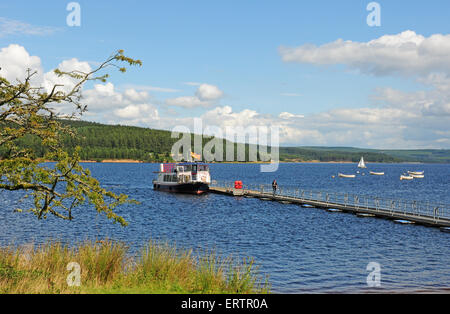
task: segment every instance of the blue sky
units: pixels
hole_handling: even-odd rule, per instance
[[[365,73],[354,61],[334,62],[330,59],[310,62],[299,58],[291,62],[283,59],[280,47],[296,48],[311,44],[317,47],[342,39],[358,43],[366,43],[386,35],[397,35],[409,30],[426,38],[438,34],[450,34],[450,1],[377,1],[381,7],[381,27],[369,27],[366,22],[368,1],[187,1],[77,1],[81,7],[81,27],[66,26],[66,6],[71,1],[0,1],[0,17],[35,28],[33,35],[21,28],[11,34],[0,34],[0,49],[15,43],[24,48],[30,56],[39,56],[43,71],[49,71],[65,60],[74,58],[94,64],[118,49],[124,49],[127,55],[140,59],[145,63],[142,68],[129,70],[125,75],[114,74],[110,80],[119,94],[129,88],[145,90],[149,93],[147,102],[163,118],[176,117],[182,120],[228,106],[237,117],[253,111],[259,115],[247,115],[261,123],[261,116],[268,115],[277,123],[280,113],[287,112],[295,116],[304,115],[304,122],[293,120],[289,127],[304,123],[306,128],[286,134],[283,142],[287,145],[337,145],[385,148],[450,148],[445,122],[450,120],[439,121],[440,127],[429,134],[429,127],[425,123],[416,138],[410,138],[413,131],[394,132],[390,135],[367,135],[367,139],[351,142],[352,135],[340,129],[342,140],[326,134],[325,128],[315,129],[306,120],[335,110],[385,107],[384,102],[392,109],[392,99],[384,99],[387,89],[401,92],[402,96],[435,89],[435,85],[423,84],[424,72],[379,74]],[[169,105],[177,97],[196,97],[199,83],[216,87],[221,93],[214,99],[191,106]],[[121,120],[118,115],[114,118],[103,115],[94,115],[87,118],[112,123],[123,123],[171,129],[171,123],[158,121]],[[349,126],[354,135],[361,131],[364,121],[356,128]],[[384,136],[398,136],[397,140],[383,142]],[[413,121],[405,121],[406,128],[418,127]],[[448,101],[446,94],[435,101],[440,103]],[[435,67],[425,74],[440,73]],[[330,121],[330,131],[334,122]],[[227,119],[235,117],[228,114]]]

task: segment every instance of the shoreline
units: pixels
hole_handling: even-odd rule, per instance
[[[80,163],[148,163],[152,164],[169,163],[176,163],[175,161],[167,162],[150,162],[137,160],[127,159],[106,159],[101,161],[89,160],[80,160]],[[346,161],[315,161],[279,161],[278,164],[321,164],[358,164],[358,162]],[[216,164],[263,164],[267,165],[272,163],[269,162],[255,161],[250,162],[238,161],[209,162],[201,162],[199,163]],[[435,163],[413,162],[366,162],[369,164],[415,164],[419,165],[428,164],[447,164],[445,163]],[[44,161],[47,162],[55,162],[53,161]]]
[[[144,163],[144,161],[135,160],[131,159],[106,159],[99,162],[104,163]]]
[[[177,163],[174,161],[167,162],[157,161],[151,162],[138,160],[128,159],[105,159],[103,160],[80,160],[79,163],[147,163],[151,164],[170,163]],[[354,164],[358,165],[358,162],[348,161],[320,161],[315,160],[311,161],[279,161],[278,164]],[[412,161],[410,162],[366,162],[369,164],[394,164],[417,165],[435,165],[440,164],[445,165],[450,163],[436,163],[416,162]],[[200,161],[200,163],[213,164],[262,164],[267,165],[271,164],[270,162],[254,161],[249,162],[237,161],[210,162],[204,162]],[[50,160],[43,160],[40,162],[57,162]]]

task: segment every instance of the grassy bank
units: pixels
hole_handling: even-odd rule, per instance
[[[191,250],[182,250],[166,243],[148,242],[136,256],[130,256],[128,246],[122,242],[109,241],[91,242],[87,241],[74,246],[68,246],[58,242],[51,242],[40,246],[29,245],[18,247],[11,246],[0,248],[0,293],[46,293],[50,294],[95,293],[237,293],[268,293],[268,283],[258,276],[253,261],[248,259],[239,261],[229,258],[223,258],[211,251],[195,257]],[[67,280],[75,278],[71,275],[76,268],[68,269],[68,264],[74,262],[80,266],[80,287],[69,286]]]

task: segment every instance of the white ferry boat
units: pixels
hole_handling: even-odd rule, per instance
[[[156,190],[162,190],[172,192],[195,194],[199,195],[208,192],[211,179],[209,171],[209,167],[207,164],[192,162],[188,162],[184,163],[168,163],[160,164],[160,170],[157,177],[153,182],[153,188]]]

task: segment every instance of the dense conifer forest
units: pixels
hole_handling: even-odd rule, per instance
[[[75,137],[64,136],[61,144],[71,153],[77,146],[81,147],[81,160],[98,161],[116,159],[126,159],[147,162],[166,162],[173,161],[171,154],[171,148],[178,138],[172,138],[170,131],[152,129],[139,127],[116,125],[107,125],[93,122],[66,120],[61,120],[62,124],[72,127],[77,132]],[[280,161],[305,162],[311,161],[330,162],[358,162],[362,155],[367,162],[450,162],[450,150],[383,150],[328,147],[280,147]],[[28,136],[17,141],[18,146],[33,149],[36,158],[43,157],[44,151],[38,139]],[[223,160],[226,160],[226,142],[224,141]],[[245,144],[246,160],[248,160],[249,146]],[[204,138],[203,147],[208,141],[212,138]],[[238,150],[236,144],[234,144],[235,157]],[[8,153],[0,150],[1,154]]]

